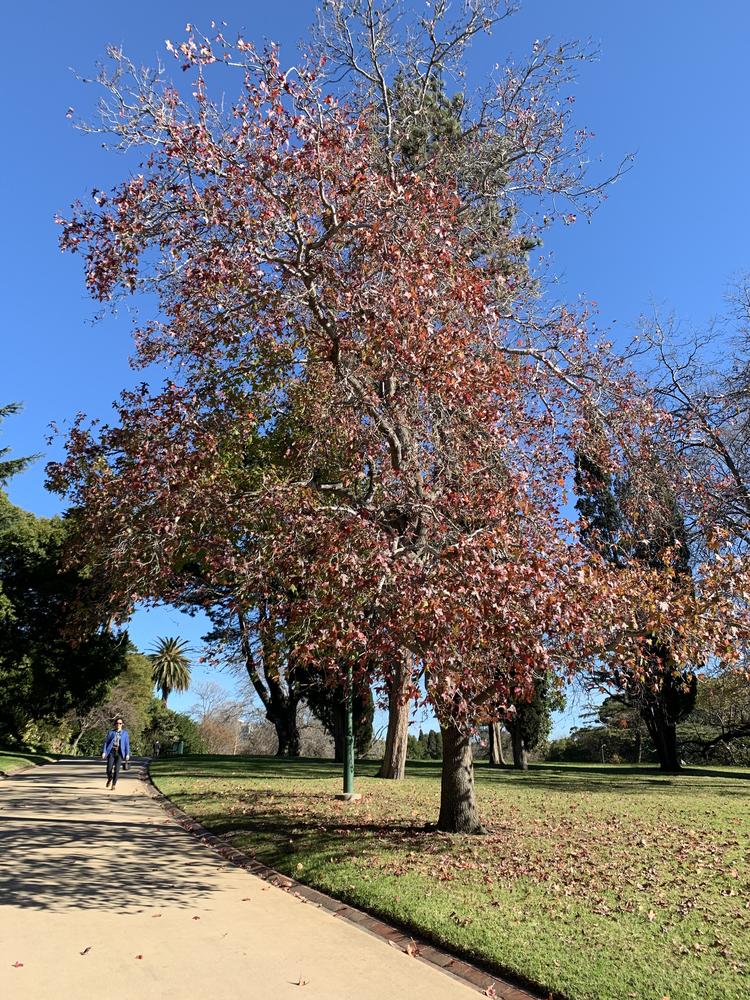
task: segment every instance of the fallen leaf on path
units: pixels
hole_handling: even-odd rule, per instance
[[[244,897],[243,896],[242,901],[251,901],[251,897]]]
[[[80,952],[80,955],[84,956],[85,955],[91,950],[91,946],[87,946],[84,950]]]
[[[304,986],[308,985],[309,981],[305,980],[300,977],[297,982],[293,982],[290,984],[297,986]]]
[[[20,968],[23,967],[23,963],[16,961],[17,962],[13,963],[12,967],[16,968]]]
[[[191,918],[195,921],[202,919],[201,918],[201,917],[196,915]]]
[[[162,913],[152,914],[152,918],[160,918],[162,917]]]
[[[144,956],[141,954],[139,954],[134,957],[138,960],[142,960]]]

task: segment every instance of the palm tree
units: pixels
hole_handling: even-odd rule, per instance
[[[174,637],[160,638],[155,649],[150,655],[153,666],[152,676],[154,684],[161,693],[161,697],[165,707],[169,694],[173,691],[184,691],[188,689],[190,682],[190,662],[186,654],[189,649],[188,641]]]

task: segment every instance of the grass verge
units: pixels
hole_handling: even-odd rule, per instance
[[[8,774],[31,765],[37,765],[54,761],[56,757],[44,754],[20,751],[0,750],[0,772]]]
[[[488,836],[475,838],[440,834],[424,827],[438,815],[440,764],[412,763],[403,782],[378,781],[372,762],[358,764],[357,790],[364,795],[358,803],[341,803],[332,797],[340,787],[339,769],[328,761],[198,756],[155,761],[151,773],[160,790],[207,827],[266,864],[341,899],[408,926],[460,952],[523,977],[572,1000],[748,1000],[750,958],[750,772],[725,769],[692,769],[678,776],[663,776],[653,768],[544,764],[523,773],[477,768],[477,793]]]

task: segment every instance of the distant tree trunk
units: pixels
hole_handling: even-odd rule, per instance
[[[238,613],[241,644],[248,676],[265,709],[267,719],[275,728],[278,741],[277,757],[300,757],[300,737],[297,720],[297,709],[299,701],[298,687],[294,677],[294,670],[287,664],[286,684],[281,683],[281,678],[267,669],[263,678],[253,652],[250,640],[250,627],[242,613]]]
[[[455,833],[477,834],[486,832],[479,819],[475,795],[472,753],[469,737],[452,725],[441,727],[443,742],[443,758],[441,784],[441,803],[437,828],[442,831]]]
[[[520,724],[511,721],[506,724],[510,734],[513,757],[513,769],[528,770],[528,754],[525,748]]]
[[[641,718],[654,745],[662,771],[674,773],[682,770],[677,741],[677,724],[693,710],[696,700],[698,680],[697,674],[691,670],[679,670],[676,664],[670,647],[657,641],[651,645],[654,659],[653,675],[658,678],[661,672],[660,682],[656,685],[636,687],[636,697],[632,699],[636,703]]]
[[[169,690],[163,687],[161,694],[161,699],[164,706],[166,707],[167,705]]]
[[[400,780],[404,778],[407,749],[410,703],[406,695],[411,677],[411,660],[409,655],[405,654],[403,659],[396,668],[388,686],[389,708],[388,726],[383,760],[377,776],[388,779]]]
[[[634,749],[634,764],[641,764],[642,760],[642,754],[643,740],[641,728],[640,727],[640,722],[637,730]]]
[[[677,741],[677,721],[687,715],[694,705],[697,688],[697,675],[678,676],[672,672],[667,671],[658,689],[648,691],[643,698],[639,710],[656,750],[661,770],[665,772],[675,773],[681,770]],[[670,662],[671,656],[669,650],[656,648],[661,660],[666,663]]]
[[[489,738],[489,763],[491,767],[507,766],[504,758],[502,744],[502,723],[496,722],[492,722],[488,724]]]

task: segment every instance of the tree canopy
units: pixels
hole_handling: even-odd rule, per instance
[[[102,607],[101,586],[97,578],[86,570],[64,566],[64,552],[69,530],[63,518],[41,519],[11,504],[6,495],[0,492],[0,735],[20,739],[27,723],[59,718],[72,708],[86,709],[101,699],[110,683],[126,666],[126,640],[124,634],[111,632],[101,624],[93,624],[81,608]]]
[[[110,608],[124,616],[138,599],[180,600],[195,571],[228,594],[231,612],[246,612],[262,601],[293,635],[295,663],[312,663],[338,681],[349,662],[362,689],[409,653],[414,693],[420,679],[443,729],[444,773],[440,827],[470,831],[480,829],[470,781],[470,728],[532,697],[535,679],[550,670],[568,676],[600,657],[616,669],[639,671],[644,661],[644,636],[656,636],[679,663],[730,657],[748,621],[731,597],[748,573],[723,544],[714,544],[690,586],[676,587],[662,567],[634,557],[618,567],[582,538],[565,505],[579,447],[596,429],[600,462],[615,469],[650,449],[660,413],[631,371],[591,338],[584,314],[541,298],[527,255],[546,225],[586,209],[602,190],[584,174],[586,133],[575,128],[565,93],[580,51],[537,43],[524,66],[508,65],[481,100],[448,103],[438,81],[472,37],[502,17],[501,4],[472,2],[454,23],[441,3],[402,40],[394,24],[355,1],[325,4],[316,57],[284,70],[277,50],[190,32],[185,42],[170,47],[193,81],[182,89],[160,71],[140,70],[113,48],[97,127],[121,147],[146,152],[141,172],[62,218],[62,248],[83,255],[88,290],[100,302],[140,292],[156,297],[158,307],[136,332],[136,365],[170,370],[162,387],[142,386],[121,396],[116,425],[91,429],[81,420],[70,435],[67,460],[50,468],[52,484],[85,512],[84,551],[118,581]],[[346,95],[333,86],[323,57],[358,81]],[[227,73],[238,69],[236,98],[226,102]],[[659,559],[667,567],[678,547],[666,543]]]

